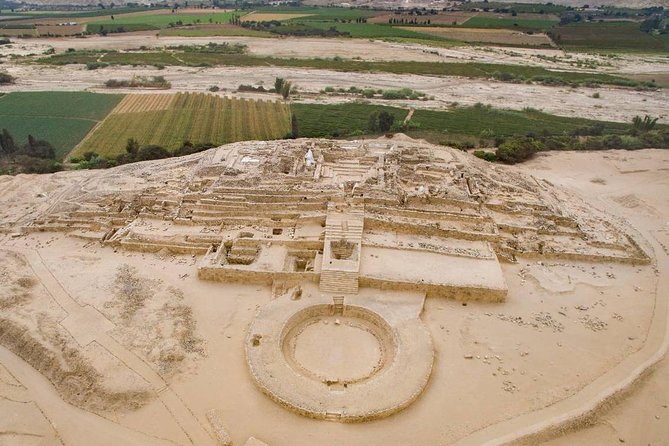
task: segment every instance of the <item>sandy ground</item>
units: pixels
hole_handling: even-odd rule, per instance
[[[15,85],[0,87],[0,91],[83,90],[103,92],[120,92],[106,89],[101,84],[108,79],[128,79],[135,75],[147,76],[162,75],[172,83],[172,91],[204,92],[214,85],[226,90],[218,94],[232,94],[240,84],[250,84],[272,86],[276,76],[287,78],[301,91],[307,93],[317,93],[328,86],[347,88],[353,86],[380,89],[404,88],[408,85],[436,99],[428,101],[377,101],[391,106],[437,109],[446,108],[454,103],[472,105],[479,102],[500,108],[521,109],[529,107],[558,115],[625,122],[630,122],[634,116],[647,114],[660,118],[660,122],[666,122],[669,116],[669,90],[648,91],[614,88],[572,88],[508,83],[450,77],[438,77],[373,73],[347,73],[324,70],[299,69],[223,67],[207,68],[167,67],[160,71],[150,68],[110,67],[93,71],[87,70],[81,66],[41,67],[6,64],[7,71],[18,79]],[[327,103],[349,101],[357,98],[342,96],[315,96],[311,94],[293,100],[310,102]],[[246,97],[274,99],[276,95],[258,94],[242,94]],[[598,99],[592,97],[596,91],[602,97]]]
[[[473,304],[437,299],[427,299],[422,317],[431,334],[436,352],[435,366],[426,391],[413,405],[392,417],[374,422],[348,425],[307,419],[283,409],[256,390],[249,375],[242,355],[246,329],[258,308],[272,298],[270,287],[203,282],[196,278],[192,256],[124,252],[54,233],[14,237],[0,233],[0,248],[23,255],[38,281],[67,312],[103,315],[101,321],[114,327],[107,335],[94,334],[95,341],[122,359],[128,367],[162,394],[140,409],[107,411],[98,415],[62,402],[56,389],[24,361],[0,348],[0,414],[19,414],[0,418],[0,432],[9,433],[13,444],[51,444],[54,437],[68,445],[89,444],[122,439],[128,444],[189,444],[189,440],[209,432],[205,414],[213,408],[221,417],[237,445],[252,435],[274,446],[322,444],[479,444],[477,435],[502,435],[517,419],[551,416],[568,403],[577,407],[590,400],[592,387],[609,388],[626,376],[627,365],[635,365],[660,346],[666,330],[666,300],[669,276],[669,179],[669,156],[666,151],[644,150],[635,152],[547,153],[517,169],[559,185],[612,215],[632,232],[658,263],[645,266],[575,262],[541,262],[519,259],[519,263],[501,265],[510,292],[504,304]],[[129,325],[115,302],[119,269],[134,267],[153,292],[146,306],[156,312],[172,292],[192,311],[194,334],[205,341],[205,354],[187,358],[177,372],[167,373],[142,343],[144,329],[159,329],[167,341],[169,330],[154,320],[151,312],[136,312]],[[585,442],[623,438],[630,444],[644,444],[662,437],[668,400],[665,364],[623,404],[603,416],[601,424],[571,437]],[[0,178],[5,219],[16,213],[30,214],[44,208],[59,191],[82,180],[90,191],[116,184],[119,190],[146,180],[109,171]],[[67,325],[77,340],[94,331],[75,323]],[[159,230],[147,220],[145,230]],[[305,284],[305,295],[316,290]],[[19,317],[33,317],[24,311]]]
[[[153,33],[131,33],[110,37],[93,36],[83,39],[71,38],[23,39],[16,42],[21,51],[38,54],[52,46],[57,52],[64,52],[69,48],[82,49],[116,49],[121,50],[134,49],[144,46],[151,48],[182,45],[202,45],[211,42],[221,43],[225,42],[246,44],[251,54],[280,57],[330,57],[361,58],[367,60],[404,60],[437,61],[441,59],[438,55],[404,45],[377,41],[373,42],[361,39],[282,38],[231,37],[160,37]]]
[[[635,392],[619,404],[597,418],[591,426],[545,443],[546,446],[566,446],[576,444],[586,444],[596,446],[602,446],[623,443],[645,445],[664,445],[669,437],[669,425],[666,421],[669,416],[669,361],[665,358],[658,366],[651,376],[642,381]]]
[[[580,71],[597,71],[631,73],[669,73],[669,59],[660,55],[601,55],[582,53],[567,53],[558,49],[509,48],[490,46],[464,46],[449,48],[438,48],[417,44],[384,42],[380,40],[303,38],[213,37],[160,37],[151,31],[109,36],[91,36],[84,39],[79,38],[19,39],[10,47],[2,47],[2,54],[40,54],[50,48],[62,53],[70,48],[81,50],[90,49],[126,50],[145,46],[151,48],[179,45],[201,45],[210,42],[227,42],[247,45],[250,53],[261,56],[290,57],[325,57],[360,58],[366,60],[386,60],[464,62],[475,62],[542,66],[547,68]]]
[[[658,267],[665,263],[669,249],[669,201],[666,194],[656,194],[658,188],[665,190],[669,187],[666,172],[669,168],[669,159],[662,151],[644,151],[639,153],[629,152],[580,153],[544,154],[523,165],[522,169],[578,192],[596,206],[609,209],[643,233],[658,255]],[[669,427],[667,423],[669,399],[669,360],[663,359],[651,375],[641,380],[636,390],[619,404],[603,412],[594,421],[594,425],[546,443],[552,446],[575,444],[608,445],[617,443],[658,445],[665,444],[669,434]],[[667,273],[660,274],[661,282],[667,282]],[[666,287],[659,299],[666,300],[667,292]]]

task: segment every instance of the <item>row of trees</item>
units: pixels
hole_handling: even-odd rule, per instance
[[[625,134],[604,134],[604,125],[598,124],[576,129],[568,135],[551,135],[547,132],[537,136],[533,134],[512,137],[498,142],[496,152],[475,151],[475,155],[489,161],[499,161],[510,164],[521,162],[531,157],[537,152],[551,150],[597,150],[620,149],[632,150],[646,148],[669,148],[669,129],[655,130],[658,118],[652,118],[647,115],[643,117],[637,116],[633,119],[631,129]]]
[[[0,135],[0,173],[4,174],[31,173],[49,173],[61,170],[63,166],[55,160],[56,154],[54,147],[47,141],[36,139],[32,135],[28,135],[27,143],[23,144],[16,143],[14,138],[7,129],[3,129]]]
[[[390,18],[388,21],[389,24],[394,24],[392,25],[398,24],[402,25],[407,24],[412,25],[410,24],[417,25],[429,25],[431,24],[431,20],[429,19],[421,21],[416,20],[418,19],[412,18],[413,19],[406,18],[408,19],[402,18],[398,19],[394,18]]]
[[[141,146],[135,138],[131,138],[127,140],[126,148],[126,152],[114,158],[107,158],[91,151],[86,153],[80,158],[73,158],[69,160],[80,169],[100,169],[125,164],[142,161],[162,159],[177,156],[183,156],[203,151],[214,147],[212,143],[194,144],[189,141],[184,141],[178,149],[172,152],[161,146],[157,145],[147,145]]]

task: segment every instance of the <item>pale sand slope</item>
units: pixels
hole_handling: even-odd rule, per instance
[[[577,444],[585,444],[595,446],[602,446],[620,444],[622,438],[626,444],[653,445],[664,445],[669,437],[669,386],[669,360],[665,358],[658,366],[651,376],[643,380],[636,391],[617,406],[597,418],[594,425],[553,440],[546,442],[544,446],[567,446]]]
[[[645,235],[653,245],[658,258],[658,264],[665,263],[669,252],[669,175],[669,158],[666,151],[648,151],[634,152],[612,151],[608,152],[577,153],[573,152],[543,154],[522,165],[522,169],[558,184],[564,185],[587,197],[598,207],[606,208],[626,219]],[[669,434],[669,361],[665,358],[658,365],[653,373],[639,382],[638,388],[618,405],[602,413],[597,417],[593,426],[550,441],[544,444],[555,446],[574,444],[607,445],[624,443],[638,445],[665,445]],[[668,277],[666,270],[660,274],[660,280],[666,282]],[[666,291],[659,298],[666,302],[668,295]]]
[[[262,84],[270,87],[277,76],[287,78],[303,92],[316,94],[327,86],[348,88],[352,86],[380,89],[404,88],[408,85],[435,98],[429,101],[383,101],[389,105],[408,107],[438,109],[446,107],[455,102],[464,105],[472,105],[479,102],[497,107],[521,110],[528,107],[563,116],[626,122],[630,122],[634,116],[647,114],[666,122],[669,115],[669,89],[654,91],[637,91],[632,89],[610,88],[572,88],[495,82],[454,77],[438,77],[381,73],[348,73],[324,70],[276,68],[268,67],[223,67],[207,68],[167,67],[161,71],[152,68],[112,67],[92,71],[76,65],[49,67],[5,64],[5,70],[17,78],[16,84],[0,87],[0,91],[85,90],[116,93],[130,91],[104,89],[101,84],[108,79],[128,79],[135,75],[146,76],[162,75],[173,84],[171,91],[206,91],[214,84],[226,90],[218,94],[229,94],[241,84]],[[348,101],[356,98],[337,96],[309,96],[301,99],[325,103]],[[274,100],[278,97],[271,94],[244,94],[240,96]],[[600,99],[591,97],[596,91],[601,95]],[[155,89],[143,91],[156,93]]]

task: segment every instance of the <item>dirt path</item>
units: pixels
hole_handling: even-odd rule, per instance
[[[415,110],[414,106],[409,109],[409,111],[403,122],[405,125],[410,121],[414,114]]]

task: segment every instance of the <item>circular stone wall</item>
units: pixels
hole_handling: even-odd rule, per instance
[[[353,305],[346,305],[335,315],[335,306],[324,299],[304,301],[277,299],[263,308],[251,326],[246,347],[249,367],[258,387],[279,403],[306,416],[344,421],[360,421],[386,416],[407,406],[421,393],[430,375],[433,359],[431,338],[419,319],[385,318],[384,312],[394,315],[388,307],[369,309],[357,302]]]
[[[332,305],[316,305],[300,311],[285,324],[281,339],[284,357],[297,372],[320,382],[347,385],[368,379],[385,367],[394,354],[394,343],[392,329],[382,318],[370,311],[360,308],[348,307],[343,315],[334,315]]]

